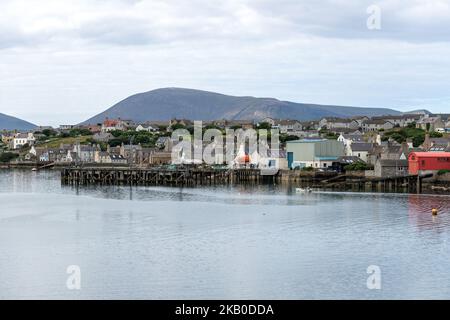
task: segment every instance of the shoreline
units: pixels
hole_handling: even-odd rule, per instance
[[[37,171],[59,171],[61,175],[61,184],[66,185],[120,185],[186,187],[193,187],[229,185],[283,185],[297,187],[308,187],[322,191],[339,192],[402,194],[417,194],[450,195],[450,181],[440,180],[433,178],[421,179],[421,192],[412,192],[404,182],[402,186],[389,178],[382,180],[365,179],[361,174],[354,174],[340,175],[328,172],[305,172],[289,170],[281,170],[276,176],[260,176],[258,169],[233,169],[227,177],[224,170],[210,173],[214,171],[197,172],[190,183],[184,183],[177,181],[163,181],[159,180],[149,181],[141,181],[135,178],[129,181],[123,179],[100,181],[96,178],[86,181],[66,180],[63,173],[67,170],[75,170],[99,174],[103,172],[114,173],[121,172],[135,175],[145,171],[160,175],[169,173],[168,171],[160,168],[154,168],[146,169],[125,167],[121,165],[72,168],[68,168],[67,165],[61,164],[51,168],[44,168]],[[19,164],[0,165],[0,170],[11,171],[17,170],[22,171],[30,170],[37,167],[35,163]],[[338,179],[327,184],[328,180],[332,181],[334,179]],[[199,177],[200,173],[206,176]],[[169,172],[178,172],[173,170]]]

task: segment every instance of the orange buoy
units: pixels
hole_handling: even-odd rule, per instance
[[[438,210],[435,208],[432,209],[432,214],[433,216],[437,216],[438,214]]]

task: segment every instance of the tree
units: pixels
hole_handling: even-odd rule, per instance
[[[45,129],[42,131],[42,135],[43,134],[47,137],[57,136],[55,135],[57,134],[55,130],[51,129]]]
[[[172,124],[171,128],[173,131],[179,129],[187,129],[185,128],[187,127],[182,124],[178,123],[173,125]]]
[[[350,164],[344,167],[344,170],[349,171],[363,171],[371,169],[366,163],[362,162],[356,162],[351,164]]]
[[[92,132],[90,130],[86,129],[82,128],[84,129],[72,129],[69,131],[69,135],[70,137],[87,136],[92,135]]]
[[[8,163],[19,156],[18,154],[9,152],[4,152],[6,153],[0,153],[0,162],[3,163]]]
[[[433,131],[433,132],[430,133],[430,137],[433,138],[442,138],[443,136],[443,134],[442,133]]]
[[[259,124],[258,129],[263,129],[270,130],[272,127],[273,126],[269,123],[267,122],[263,122]]]
[[[31,146],[27,143],[25,144],[20,148],[23,150],[25,150],[29,148]]]

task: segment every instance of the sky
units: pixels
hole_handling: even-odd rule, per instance
[[[393,108],[403,111],[426,108],[433,112],[450,112],[450,0],[219,0],[0,0],[0,112],[18,117],[40,125],[76,124],[100,112],[130,95],[164,87],[178,87],[199,89],[241,96],[272,97],[293,102]]]

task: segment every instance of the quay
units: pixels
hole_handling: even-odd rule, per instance
[[[175,168],[115,168],[63,168],[61,171],[61,180],[63,184],[90,185],[90,184],[109,185],[150,185],[173,186],[220,185],[247,183],[252,183],[256,184],[268,182],[275,182],[278,176],[267,176],[261,175],[260,169],[234,169],[194,168],[185,167]]]
[[[61,183],[67,185],[143,185],[166,186],[185,186],[189,187],[213,185],[254,184],[286,184],[306,186],[319,189],[341,191],[369,192],[422,193],[426,184],[425,180],[432,177],[432,175],[415,175],[380,178],[368,178],[361,176],[350,175],[327,172],[306,173],[295,170],[281,170],[272,175],[266,175],[261,169],[247,168],[223,168],[188,166],[165,166],[144,168],[122,167],[100,167],[96,166],[82,167],[75,166],[61,168]]]
[[[426,174],[424,175],[419,175],[397,176],[381,178],[374,178],[356,177],[343,175],[327,180],[321,181],[322,187],[334,189],[340,189],[349,190],[357,192],[379,192],[386,193],[390,192],[399,193],[423,193],[424,187],[424,180],[433,177],[433,174]]]

